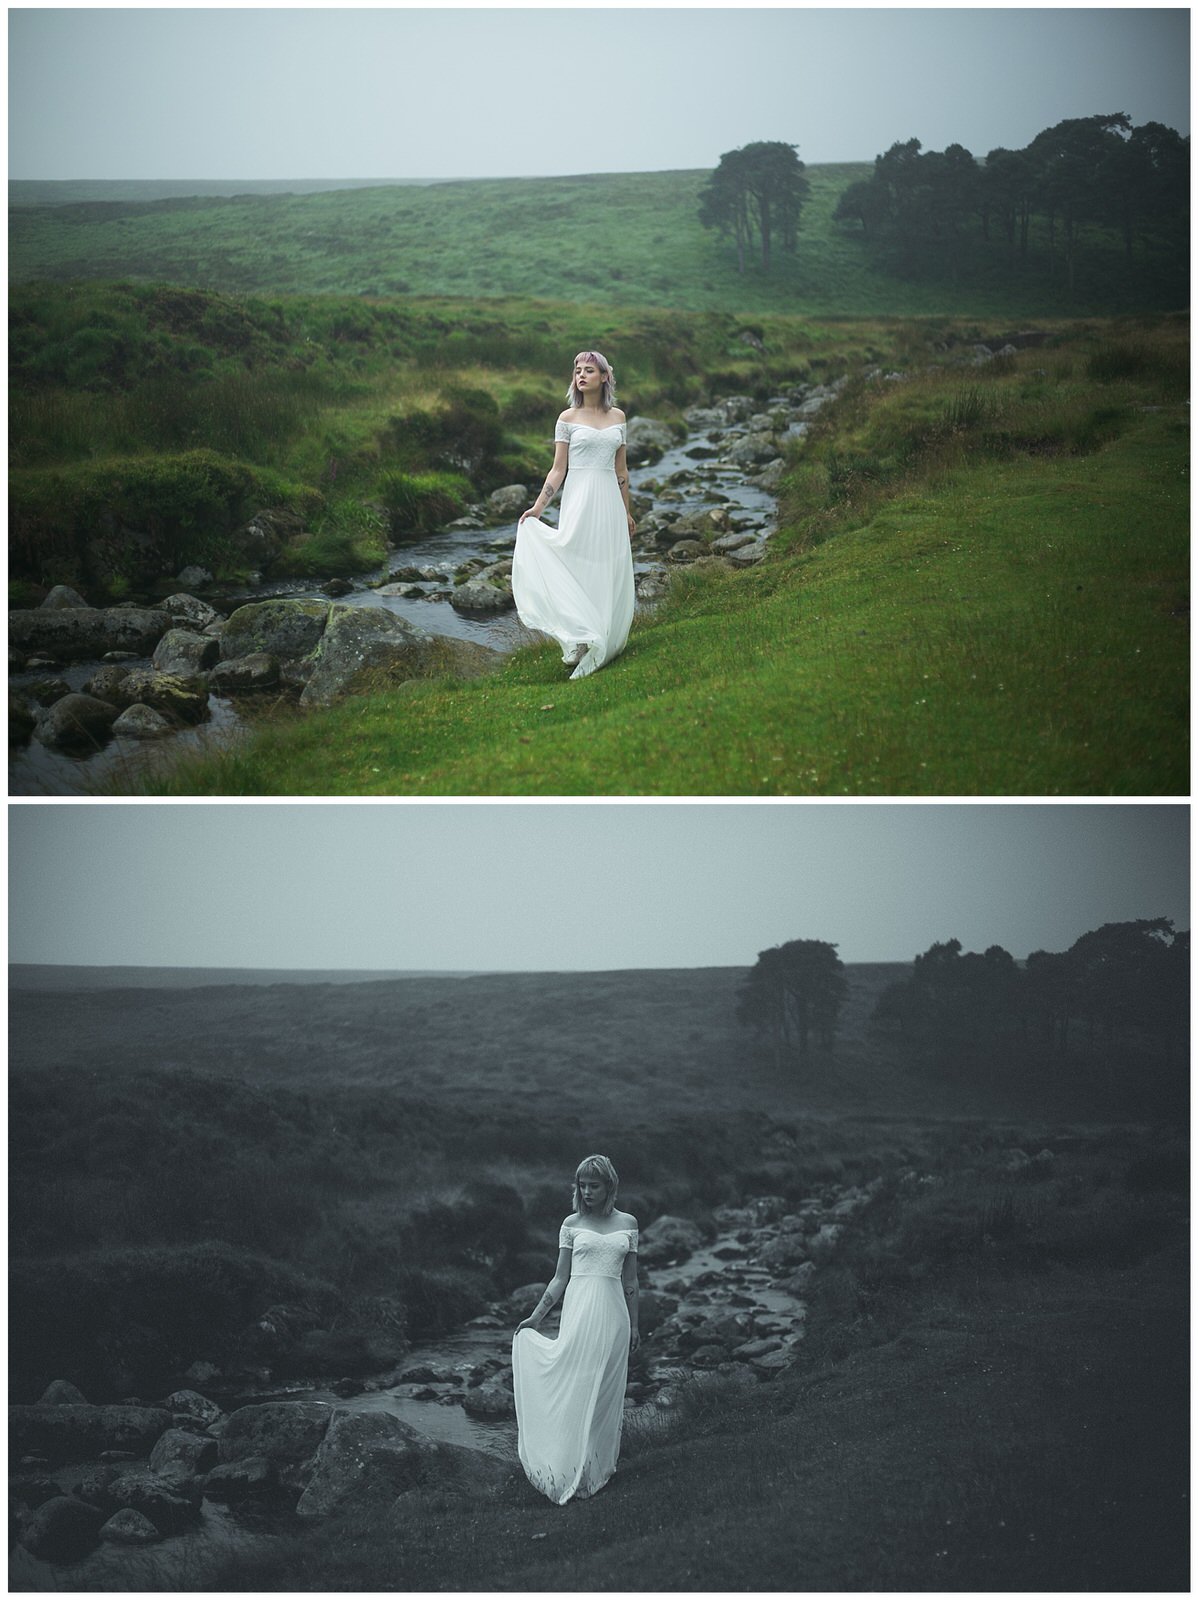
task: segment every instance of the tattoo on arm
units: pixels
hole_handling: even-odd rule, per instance
[[[617,475],[617,482],[621,489],[626,485],[628,480],[626,476]]]
[[[552,477],[548,477],[541,491],[547,506],[550,503],[557,493],[558,486],[555,482]]]

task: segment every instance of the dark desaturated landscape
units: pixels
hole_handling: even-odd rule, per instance
[[[407,1589],[1128,1589],[1185,1587],[1186,1155],[1184,1070],[1175,1032],[1076,1018],[1064,1047],[1036,1021],[992,1041],[922,1035],[895,999],[912,966],[854,966],[835,1045],[783,1060],[736,1020],[744,968],[278,982],[280,975],[180,973],[179,986],[132,987],[125,971],[12,971],[12,1397],[17,1532],[67,1489],[100,1521],[120,1505],[145,1512],[156,1529],[152,1545],[17,1549],[16,1588]],[[621,1471],[601,1496],[561,1510],[539,1500],[513,1465],[509,1335],[550,1273],[574,1164],[591,1149],[611,1153],[642,1231],[643,1349],[631,1366]],[[375,1464],[350,1484],[332,1468],[337,1442]],[[35,1405],[55,1379],[74,1385],[61,1406]]]

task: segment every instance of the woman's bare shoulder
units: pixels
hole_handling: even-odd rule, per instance
[[[635,1216],[630,1213],[618,1211],[613,1214],[619,1217],[623,1225],[625,1226],[639,1229],[639,1225]]]
[[[618,422],[624,422],[627,420],[625,412],[621,408],[614,406],[610,408],[609,415]]]
[[[581,1219],[577,1212],[572,1212],[563,1219],[563,1226],[576,1226]]]
[[[558,421],[571,422],[576,421],[575,408],[569,406],[559,414]]]

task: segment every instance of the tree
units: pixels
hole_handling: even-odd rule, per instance
[[[740,273],[744,271],[746,249],[751,243],[755,226],[759,242],[763,271],[770,269],[775,239],[784,253],[796,252],[799,219],[810,190],[803,163],[797,157],[797,147],[780,141],[758,141],[722,155],[700,198],[700,223],[735,238]]]
[[[738,1021],[771,1037],[775,1064],[780,1064],[784,1051],[805,1060],[813,1032],[825,1048],[833,1044],[838,1016],[849,991],[842,963],[833,944],[816,940],[795,940],[762,952],[739,992]]]

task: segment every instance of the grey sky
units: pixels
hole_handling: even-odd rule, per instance
[[[1188,807],[1164,805],[802,805],[644,804],[88,805],[10,804],[10,958],[13,962],[298,968],[555,970],[752,964],[758,951],[791,938],[827,938],[847,961],[908,959],[936,940],[956,937],[973,950],[998,942],[1020,958],[1034,948],[1061,949],[1103,922],[1165,915],[1188,928]]]
[[[238,179],[505,176],[714,167],[721,153],[755,139],[785,139],[810,163],[871,159],[895,141],[917,136],[929,150],[960,141],[980,157],[996,146],[1018,147],[1059,119],[1119,111],[1189,132],[1189,9],[627,9],[612,6],[558,9],[20,9],[10,10],[10,176],[24,179],[110,178]]]

